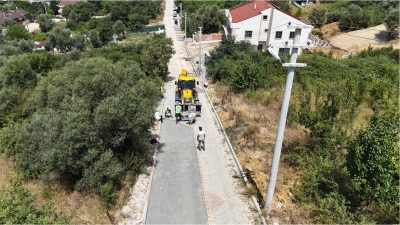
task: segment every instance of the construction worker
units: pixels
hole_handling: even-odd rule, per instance
[[[158,121],[156,122],[161,121],[159,122],[163,123],[163,119],[162,115],[159,115],[161,114],[157,111],[155,111],[154,116],[155,121]]]
[[[178,119],[179,120],[183,119],[180,117],[182,117],[181,113],[182,107],[180,102],[179,105],[176,106],[175,109],[176,125],[178,123]]]
[[[171,110],[169,106],[166,106],[165,111],[165,117],[168,118],[173,118],[172,113],[171,115]]]
[[[160,89],[161,93],[161,97],[164,97],[164,91],[163,84],[161,84]]]
[[[189,121],[189,126],[190,126],[195,122],[196,114],[192,111],[194,110],[191,110],[188,115]]]

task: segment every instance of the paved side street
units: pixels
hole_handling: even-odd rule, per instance
[[[199,86],[199,95],[202,106],[202,114],[190,128],[185,120],[175,124],[175,119],[164,119],[164,123],[159,124],[155,132],[159,135],[159,144],[155,160],[156,164],[151,177],[142,176],[139,180],[142,189],[135,198],[134,193],[131,198],[131,204],[141,199],[141,206],[128,208],[130,203],[123,209],[124,220],[120,219],[120,224],[166,224],[170,223],[181,224],[253,224],[257,219],[257,213],[252,210],[252,204],[249,198],[241,194],[244,189],[238,177],[237,167],[227,146],[210,104],[207,99],[203,87]],[[170,60],[167,81],[164,86],[164,98],[160,105],[158,110],[163,112],[165,106],[174,107],[174,83],[177,79],[182,68],[187,69],[189,73],[193,75],[193,66],[186,60],[187,56],[183,35],[178,25],[173,24],[172,10],[173,0],[167,0],[166,9],[164,16],[165,31],[167,36],[173,39],[176,53]],[[200,125],[206,133],[206,151],[200,151],[196,148],[197,144],[196,136]],[[198,48],[198,46],[191,43],[188,48]],[[145,197],[148,193],[148,203]],[[196,49],[189,49],[190,53]]]

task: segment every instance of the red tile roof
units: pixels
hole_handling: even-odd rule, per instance
[[[268,1],[264,0],[254,0],[252,1],[244,4],[233,8],[229,11],[232,17],[232,23],[237,23],[253,17],[259,15],[262,11],[267,9],[272,8],[276,9],[287,15],[292,17],[306,24],[310,24],[311,23],[299,17],[297,17],[281,9],[272,3]]]
[[[45,44],[50,42],[50,40],[51,39],[47,38],[44,40],[39,42],[36,46],[36,48],[40,48],[44,46],[45,46]]]
[[[59,4],[58,5],[59,7],[63,7],[67,5],[72,5],[77,3],[79,1],[77,0],[60,0]]]
[[[253,17],[258,15],[264,10],[271,8],[277,8],[269,2],[268,2],[264,0],[256,0],[251,2],[250,2],[233,8],[229,11],[231,15],[233,24],[234,23],[240,22],[242,21]]]

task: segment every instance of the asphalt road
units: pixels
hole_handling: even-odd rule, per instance
[[[156,155],[156,164],[154,170],[146,217],[146,224],[207,224],[207,213],[200,174],[193,131],[185,122],[176,123],[174,119],[164,119],[164,123],[161,126],[160,131],[159,146]],[[181,59],[181,48],[177,42],[182,42],[182,37],[174,31],[180,29],[173,24],[172,15],[172,1],[167,1],[166,10],[164,20],[166,34],[174,40],[174,46],[176,53],[171,59],[169,66],[169,74],[165,85],[164,106],[170,106],[172,110],[174,107],[174,82],[177,78],[182,68]]]
[[[156,164],[154,169],[145,222],[147,224],[247,224],[256,223],[254,213],[249,204],[249,198],[242,195],[243,186],[240,182],[236,165],[230,152],[211,106],[202,87],[198,86],[200,100],[202,104],[202,113],[193,126],[189,127],[186,121],[175,124],[175,119],[165,119],[160,128],[159,148],[156,154]],[[172,15],[173,0],[166,0],[166,7],[164,15],[165,30],[167,37],[173,38],[175,53],[171,59],[168,67],[169,73],[165,85],[164,104],[159,108],[160,112],[167,106],[174,107],[174,83],[183,67],[193,74],[193,69],[189,61],[186,61],[187,55],[181,32],[178,26],[173,24]],[[199,151],[196,147],[197,143],[196,136],[199,126],[202,126],[206,134],[206,151]],[[198,79],[204,81],[204,75]]]

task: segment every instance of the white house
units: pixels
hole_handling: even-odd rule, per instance
[[[77,3],[79,1],[77,0],[60,0],[58,4],[59,10],[57,11],[61,14],[64,7],[68,5],[73,5]]]
[[[293,43],[295,28],[289,29],[288,28],[289,21],[292,25],[310,25],[310,22],[295,16],[287,12],[282,10],[272,3],[265,0],[254,0],[252,1],[225,11],[226,21],[225,34],[234,36],[236,41],[246,40],[259,49],[265,50],[269,46],[273,47],[275,51],[286,54],[290,54],[291,49],[280,45],[288,41],[288,43]],[[308,41],[308,36],[312,29],[302,29],[301,32],[300,44],[306,44]]]

